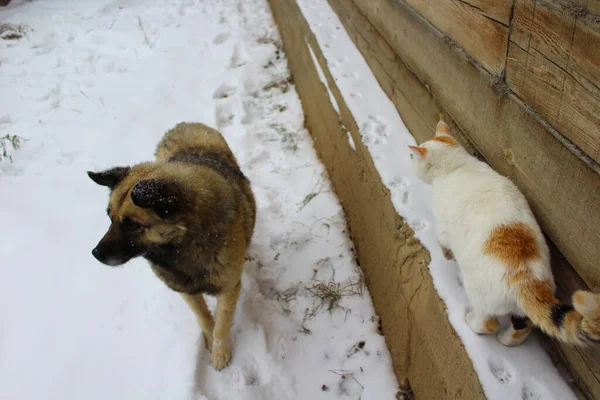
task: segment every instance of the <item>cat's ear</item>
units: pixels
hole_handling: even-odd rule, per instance
[[[418,146],[408,146],[412,153],[413,154],[416,156],[417,156],[422,159],[425,158],[425,157],[427,153],[427,148],[422,147]]]
[[[446,135],[450,135],[448,126],[445,122],[440,120],[437,125],[436,127],[436,131],[435,136]]]

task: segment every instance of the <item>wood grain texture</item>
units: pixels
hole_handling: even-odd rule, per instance
[[[501,23],[508,26],[510,23],[510,19],[513,0],[460,0],[477,9],[481,14]]]
[[[438,121],[440,112],[444,112],[429,91],[425,83],[420,81],[416,74],[411,71],[401,58],[377,30],[372,28],[370,21],[364,16],[352,2],[345,2],[337,0],[329,0],[330,4],[344,25],[347,32],[373,71],[381,87],[392,101],[407,127],[419,144],[431,139]],[[462,145],[468,149],[471,154],[478,156],[480,155],[464,135],[457,129],[453,129],[454,135],[458,138]],[[453,127],[456,128],[450,115],[445,115],[444,120]]]
[[[555,361],[568,366],[569,373],[577,384],[579,390],[576,391],[580,398],[594,399],[599,398],[600,390],[600,365],[597,360],[600,360],[600,346],[592,346],[586,349],[562,344],[544,335],[545,347],[550,349],[551,356]],[[552,269],[557,286],[557,297],[563,302],[567,304],[571,304],[571,298],[573,293],[577,290],[587,290],[589,289],[585,283],[555,246],[550,245],[552,264]]]
[[[420,83],[432,97],[429,107],[443,110],[465,131],[469,139],[496,170],[512,179],[527,196],[542,227],[567,256],[574,269],[560,256],[553,264],[561,293],[570,295],[577,289],[590,287],[597,292],[600,288],[600,272],[596,266],[600,255],[600,202],[600,176],[569,151],[547,131],[544,125],[524,108],[520,100],[511,96],[498,96],[490,86],[488,77],[462,57],[438,34],[410,8],[384,0],[355,0],[349,3],[338,0],[329,0],[331,4],[343,4],[337,11],[356,8],[365,16],[353,18],[358,22],[352,25],[344,23],[348,31],[362,31],[365,44],[357,43],[386,92],[402,93],[405,98],[424,98],[423,91],[416,83]],[[583,393],[590,398],[600,398],[600,373],[597,366],[600,348],[582,350],[552,342],[554,347],[568,365]],[[406,114],[413,120],[431,121],[431,110],[403,105],[392,98],[404,119]],[[389,79],[395,75],[393,63],[403,62],[416,79],[412,80]],[[379,46],[372,45],[377,34],[383,37],[396,54],[396,59],[390,55],[389,49],[379,55],[374,54]],[[554,70],[546,69],[540,78],[553,82],[560,68],[556,65]],[[365,18],[373,27],[364,28]],[[522,51],[516,44],[510,51]],[[553,56],[558,60],[562,54],[557,51]],[[414,136],[424,135],[418,132]]]
[[[511,2],[506,0],[496,1],[482,0],[404,0],[431,23],[450,37],[470,54],[486,69],[494,75],[501,75],[505,66],[507,44],[508,44],[509,27],[503,23],[498,22],[502,19],[508,20],[506,8],[507,6],[509,16]],[[490,15],[497,16],[498,20],[490,18]]]
[[[571,16],[562,9],[542,0],[516,0],[506,73],[508,85],[515,93],[592,159],[600,163],[600,32],[583,21]]]
[[[582,7],[587,10],[591,13],[600,16],[600,0],[564,0],[567,4],[572,1],[573,6],[577,6]]]

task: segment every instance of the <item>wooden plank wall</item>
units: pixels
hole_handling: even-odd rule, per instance
[[[507,83],[512,91],[595,162],[600,162],[600,0],[401,0],[410,6],[467,52],[482,67],[494,76],[501,77],[506,73]]]
[[[600,31],[594,22],[587,19],[574,16],[561,7],[543,0],[516,0],[506,70],[506,76],[510,89],[515,93],[585,153],[596,162],[600,161]]]
[[[438,2],[417,0],[328,0],[374,72],[380,84],[397,107],[411,133],[420,141],[429,138],[439,112],[443,112],[467,143],[471,144],[496,170],[512,179],[525,192],[542,227],[560,250],[554,258],[553,268],[564,300],[576,289],[587,287],[600,292],[600,172],[594,156],[595,119],[600,113],[596,89],[600,85],[597,17],[592,11],[600,4],[600,0],[448,0]],[[600,399],[600,348],[580,349],[553,343],[553,347],[569,367],[584,397]],[[487,43],[474,40],[463,33],[467,26],[472,37],[492,39],[493,45],[486,49]],[[478,22],[468,26],[466,15]],[[502,33],[504,24],[509,26],[506,36]],[[562,107],[571,107],[566,116]],[[463,31],[455,28],[462,23]]]
[[[509,33],[509,25],[510,11],[512,7],[512,0],[407,0],[405,1],[420,13],[439,29],[447,34],[472,55],[487,69],[496,75],[500,75],[503,71],[506,59],[506,51]]]

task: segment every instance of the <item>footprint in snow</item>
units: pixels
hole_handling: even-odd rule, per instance
[[[12,125],[12,119],[10,115],[11,114],[6,114],[0,117],[0,128],[6,128]]]
[[[512,374],[511,369],[505,361],[501,359],[497,358],[489,361],[488,365],[492,374],[499,382],[503,384],[507,384],[511,382],[512,378]]]
[[[234,48],[233,54],[231,58],[230,67],[234,69],[240,67],[244,65],[250,61],[250,56],[242,43],[237,43]]]
[[[403,176],[399,176],[401,177],[395,177],[389,184],[390,188],[397,189],[403,191],[407,189],[407,188],[410,184],[410,180]]]
[[[217,35],[213,40],[213,44],[218,45],[220,45],[224,43],[232,37],[231,33],[227,32]]]
[[[404,205],[408,205],[410,202],[410,194],[408,188],[410,185],[410,181],[405,177],[396,177],[386,185],[391,189],[392,199],[394,202],[398,201]]]
[[[217,88],[213,94],[213,99],[221,99],[229,97],[235,94],[237,90],[238,83],[236,79],[233,77],[227,81],[223,83]]]
[[[249,387],[260,386],[261,384],[261,378],[259,373],[255,365],[248,365],[243,371],[244,376],[245,380],[245,385]]]
[[[56,85],[56,86],[41,97],[38,101],[42,102],[52,100],[60,96],[61,93],[61,89],[60,85]]]
[[[423,219],[419,218],[414,218],[410,223],[411,226],[415,232],[419,232],[425,230],[429,225],[427,221]]]
[[[537,383],[533,382],[525,382],[521,390],[522,400],[541,400],[551,398],[551,396],[549,396],[543,392]]]
[[[385,144],[389,135],[389,125],[387,121],[384,117],[375,115],[371,115],[367,121],[363,123],[362,127],[360,129],[360,133],[364,144],[368,146],[375,145]]]
[[[241,124],[247,125],[251,123],[255,118],[257,112],[255,111],[257,107],[256,105],[256,101],[252,99],[247,99],[243,101],[242,105],[244,112],[244,114],[241,120]]]
[[[223,101],[216,105],[215,112],[216,121],[218,130],[228,126],[232,124],[235,117],[235,103],[231,101]]]

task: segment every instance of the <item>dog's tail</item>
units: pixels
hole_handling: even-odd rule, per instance
[[[587,291],[578,291],[573,295],[572,302],[573,306],[562,304],[554,295],[554,290],[550,284],[531,277],[516,283],[517,298],[521,306],[534,325],[538,326],[545,333],[563,342],[578,345],[583,345],[600,341],[600,295]]]

